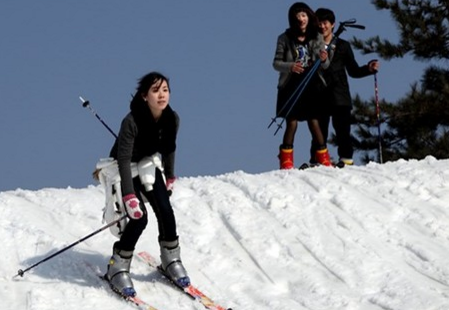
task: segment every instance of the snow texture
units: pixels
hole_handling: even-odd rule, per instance
[[[239,310],[283,310],[290,309],[337,310],[449,310],[449,161],[428,157],[423,160],[398,161],[381,165],[375,163],[341,169],[321,167],[306,170],[272,171],[259,174],[250,174],[240,171],[217,176],[185,177],[177,179],[171,200],[175,210],[184,263],[194,284],[223,306]],[[25,269],[70,244],[102,227],[101,219],[105,193],[99,184],[85,188],[45,188],[35,191],[18,189],[0,193],[0,232],[4,245],[0,257],[0,298],[3,309],[45,310],[134,309],[131,305],[115,297],[88,266],[105,272],[115,238],[107,229],[30,270],[22,277],[16,276],[19,269]],[[161,276],[137,260],[133,260],[131,274],[139,296],[160,310],[204,309],[200,305],[167,284]],[[135,250],[146,250],[158,257],[157,227],[154,215],[150,212],[150,221]]]

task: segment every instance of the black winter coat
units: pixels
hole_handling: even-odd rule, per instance
[[[359,66],[355,59],[350,43],[342,39],[337,39],[336,47],[330,51],[330,56],[331,62],[329,67],[322,72],[327,84],[327,87],[325,92],[328,100],[331,100],[330,105],[333,106],[343,106],[352,107],[352,102],[347,75],[353,78],[362,78],[375,73],[369,71],[368,66],[369,65]]]

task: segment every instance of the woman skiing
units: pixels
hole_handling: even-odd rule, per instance
[[[286,118],[286,128],[283,138],[283,142],[280,146],[279,160],[281,169],[290,169],[294,167],[293,145],[298,121],[307,120],[313,141],[320,146],[316,153],[317,161],[325,165],[331,165],[327,148],[319,127],[318,118],[320,107],[314,98],[319,90],[320,84],[324,83],[319,74],[313,75],[297,102],[291,102],[292,96],[300,84],[307,76],[316,60],[321,59],[321,69],[326,69],[329,64],[323,38],[319,32],[318,23],[314,13],[306,3],[298,2],[290,6],[288,14],[289,28],[278,37],[273,66],[275,70],[279,71],[278,92],[276,110],[276,117]],[[291,105],[295,105],[288,115],[286,115]]]
[[[136,92],[130,104],[130,111],[122,121],[118,137],[109,155],[117,161],[120,180],[123,204],[129,219],[118,241],[114,243],[112,254],[105,277],[115,291],[125,296],[132,296],[136,294],[129,272],[134,250],[137,242],[148,222],[148,215],[143,198],[151,205],[157,219],[159,234],[158,238],[161,254],[162,269],[175,283],[182,287],[187,286],[190,280],[180,258],[180,249],[176,227],[176,222],[167,187],[172,183],[164,181],[166,175],[168,180],[174,180],[173,169],[175,147],[179,118],[169,105],[170,91],[168,79],[160,73],[152,72],[140,78]]]

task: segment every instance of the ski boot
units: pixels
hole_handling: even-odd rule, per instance
[[[332,166],[332,162],[331,162],[329,153],[327,148],[323,148],[325,149],[318,150],[316,151],[315,156],[316,161],[320,164],[326,166]]]
[[[107,272],[104,277],[109,282],[112,289],[118,293],[125,297],[132,297],[136,295],[136,292],[134,288],[133,283],[129,274],[130,267],[133,255],[133,251],[126,251],[117,249],[114,244],[113,253],[109,261],[108,268]]]
[[[335,165],[339,168],[342,168],[346,166],[351,166],[355,163],[354,162],[351,158],[340,158],[337,164]]]
[[[344,165],[353,165],[354,163],[353,159],[349,158],[340,158],[340,160],[339,161],[344,163]]]
[[[160,241],[161,261],[161,265],[160,267],[165,274],[177,285],[182,288],[184,288],[190,285],[190,280],[184,267],[181,261],[180,254],[180,248],[179,243],[177,239],[173,241]]]
[[[278,157],[280,161],[280,169],[293,169],[294,167],[294,159],[293,146],[291,145],[286,145],[282,144],[280,147]]]

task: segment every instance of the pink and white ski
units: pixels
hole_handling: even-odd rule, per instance
[[[145,251],[137,253],[137,257],[144,262],[149,266],[157,270],[163,275],[177,288],[183,291],[187,295],[201,303],[206,309],[213,310],[231,310],[233,309],[223,307],[219,305],[197,288],[191,284],[184,288],[179,286],[168,278],[161,268],[159,266],[158,260],[149,253]]]

